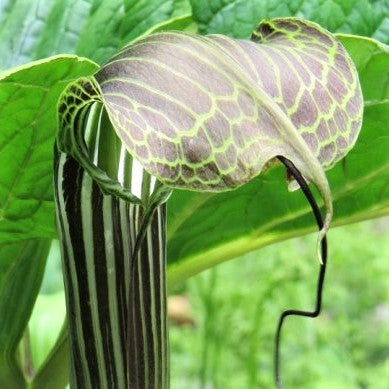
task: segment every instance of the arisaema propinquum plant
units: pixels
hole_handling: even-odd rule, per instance
[[[363,106],[361,90],[355,66],[341,43],[330,33],[314,23],[295,18],[263,20],[252,34],[251,41],[234,39],[221,35],[200,36],[176,32],[156,33],[138,40],[116,54],[92,76],[80,78],[68,86],[59,101],[59,128],[55,156],[55,183],[57,219],[61,242],[72,358],[71,386],[79,388],[113,387],[124,388],[165,388],[169,386],[168,337],[166,321],[166,206],[172,189],[212,192],[234,191],[277,163],[285,165],[290,189],[301,188],[313,210],[319,228],[318,251],[320,269],[316,306],[313,311],[288,310],[281,315],[277,331],[275,362],[277,386],[281,387],[279,346],[282,322],[289,315],[317,316],[321,308],[321,296],[327,257],[326,233],[330,225],[333,211],[330,188],[325,173],[353,147],[361,127]],[[324,221],[307,181],[316,186],[325,206]]]

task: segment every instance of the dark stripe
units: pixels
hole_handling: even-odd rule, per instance
[[[105,364],[105,372],[107,381],[113,389],[118,386],[116,370],[114,360],[114,354],[111,334],[112,334],[111,322],[110,322],[109,299],[108,295],[109,289],[107,275],[107,261],[105,249],[105,245],[103,205],[104,196],[102,194],[100,189],[97,184],[93,183],[91,200],[92,204],[92,218],[93,240],[95,268],[95,276],[97,292],[98,306],[98,312],[104,356]]]
[[[66,303],[67,315],[69,319],[68,324],[71,333],[76,333],[76,321],[71,319],[76,317],[76,313],[74,304],[69,303],[75,300],[75,296],[71,279],[70,261],[69,252],[70,244],[63,244],[66,238],[66,234],[64,225],[66,216],[65,210],[61,209],[59,198],[62,197],[62,193],[58,193],[58,188],[59,180],[63,180],[63,175],[58,176],[59,163],[60,155],[55,145],[54,156],[54,184],[56,201],[57,213],[60,228],[62,261],[63,275],[65,279],[70,281],[64,283],[67,295]],[[70,354],[72,367],[81,366],[82,361],[79,344],[73,337],[70,337],[71,347],[72,352]],[[77,375],[74,371],[71,377],[76,379],[75,385],[79,387],[85,380],[82,373]]]
[[[79,288],[79,296],[78,296],[82,318],[80,318],[83,331],[88,365],[90,374],[91,383],[93,387],[98,387],[99,381],[96,347],[94,341],[92,319],[89,302],[90,298],[87,280],[87,270],[81,222],[82,218],[81,213],[81,188],[83,176],[83,171],[75,160],[69,158],[64,165],[63,180],[63,195],[65,203],[65,210],[69,227],[69,232],[73,249],[77,281]],[[76,374],[80,374],[82,369],[77,369]],[[77,320],[77,316],[71,319],[69,320]]]

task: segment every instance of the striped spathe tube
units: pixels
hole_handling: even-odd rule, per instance
[[[166,324],[166,204],[157,207],[146,227],[144,237],[138,242],[145,216],[145,207],[141,204],[134,204],[113,195],[103,193],[100,187],[77,161],[67,154],[55,150],[55,189],[58,231],[60,236],[71,348],[71,388],[168,388],[168,338]],[[85,141],[90,147],[91,159],[96,163],[104,164],[108,159],[98,153],[105,149],[100,144],[108,139],[103,132],[112,130],[104,119],[104,112],[100,104],[94,103],[79,119],[79,125],[86,126]],[[119,147],[116,162],[117,180],[124,184],[124,174],[131,190],[145,200],[152,194],[154,181],[124,150]],[[108,136],[114,139],[115,135],[111,132]]]

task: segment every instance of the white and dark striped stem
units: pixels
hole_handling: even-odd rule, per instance
[[[122,148],[105,120],[103,111],[97,104],[77,122],[85,127],[86,141],[92,161],[106,170],[108,174],[132,189],[137,183],[141,188],[142,204],[134,204],[113,195],[104,194],[98,185],[77,161],[67,154],[56,150],[55,163],[55,189],[58,227],[61,245],[71,348],[71,388],[167,388],[169,384],[168,361],[168,337],[166,321],[166,204],[157,205],[154,212],[147,212],[146,204],[151,198],[150,176],[140,168],[137,174],[131,174],[136,168],[128,154]]]

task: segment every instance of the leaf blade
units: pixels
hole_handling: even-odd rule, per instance
[[[0,117],[0,162],[4,168],[0,180],[0,239],[2,243],[35,238],[52,238],[54,234],[54,223],[52,177],[52,149],[55,136],[56,120],[56,103],[60,94],[68,82],[83,75],[89,74],[96,70],[96,65],[91,61],[73,56],[58,56],[25,65],[2,73],[0,81],[0,99],[2,106],[2,113]]]
[[[188,13],[190,6],[188,0],[144,0],[140,1],[128,0],[95,1],[91,0],[76,1],[70,0],[48,0],[43,2],[39,0],[4,0],[0,6],[0,47],[2,54],[0,61],[0,68],[6,68],[61,53],[75,53],[81,56],[85,56],[99,62],[104,62],[122,46],[132,40],[145,33],[156,24],[170,20]]]
[[[323,2],[319,0],[305,0],[297,2],[292,1],[280,2],[276,0],[228,0],[221,2],[217,0],[191,0],[194,20],[198,22],[200,32],[205,34],[214,33],[221,33],[240,38],[248,38],[258,22],[265,18],[284,16],[299,16],[318,23],[332,32],[350,33],[371,36],[385,43],[389,43],[387,17],[389,10],[389,3],[385,0],[371,1],[367,0],[355,1],[332,0],[331,2]]]

